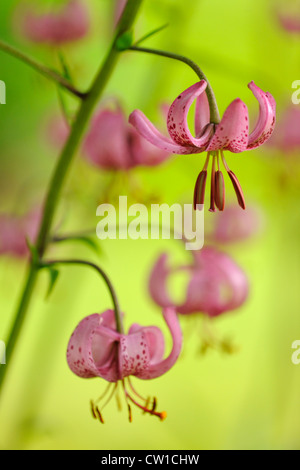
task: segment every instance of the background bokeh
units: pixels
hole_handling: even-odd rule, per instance
[[[228,163],[242,183],[247,203],[259,207],[264,215],[264,228],[255,238],[227,249],[248,274],[251,286],[250,298],[242,308],[215,320],[213,326],[221,337],[229,337],[236,346],[236,352],[230,355],[212,350],[201,356],[200,318],[182,319],[185,334],[184,353],[174,368],[160,378],[149,382],[135,381],[139,391],[158,396],[160,408],[168,411],[168,419],[162,423],[135,410],[133,424],[128,424],[126,409],[119,413],[113,400],[104,411],[105,426],[91,419],[88,401],[100,395],[106,384],[100,379],[82,380],[71,373],[64,358],[71,331],[84,316],[110,308],[110,299],[105,287],[94,273],[82,268],[63,268],[57,285],[50,299],[46,302],[47,276],[42,274],[1,396],[0,407],[0,448],[9,449],[300,449],[300,366],[293,365],[291,344],[300,337],[299,287],[300,245],[299,179],[300,153],[290,158],[285,153],[267,145],[255,151],[228,155]],[[300,53],[300,36],[282,30],[276,17],[276,2],[265,0],[146,0],[135,28],[137,37],[167,22],[169,27],[150,40],[147,45],[184,54],[199,63],[210,80],[222,111],[238,96],[249,105],[252,126],[257,118],[258,104],[246,86],[252,79],[263,89],[272,93],[278,103],[278,116],[291,101],[292,81],[299,79]],[[46,139],[48,120],[61,112],[55,86],[16,60],[0,52],[0,78],[7,84],[7,104],[0,107],[0,211],[22,214],[41,202],[59,152]],[[168,251],[175,262],[190,259],[177,241],[150,241],[112,240],[102,242],[100,257],[78,243],[67,243],[51,249],[51,255],[85,257],[100,263],[107,271],[116,287],[128,326],[133,322],[158,325],[167,333],[159,308],[152,303],[147,290],[147,281],[152,264],[161,251]],[[160,109],[161,104],[170,102],[183,90],[196,81],[193,73],[183,64],[152,56],[127,53],[121,60],[106,90],[104,99],[117,95],[128,114],[135,108],[142,109],[153,121],[163,125]],[[78,155],[67,182],[57,220],[66,231],[97,227],[96,210],[110,177],[89,165]],[[203,165],[203,155],[175,156],[160,167],[135,169],[130,175],[140,187],[140,202],[152,195],[159,201],[171,203],[191,200],[195,179]],[[76,82],[83,89],[87,87],[99,66],[112,34],[113,0],[84,0],[92,14],[92,26],[89,35],[79,42],[62,48]],[[8,257],[0,257],[0,339],[4,340],[10,327],[25,273],[26,262]],[[19,1],[8,0],[0,2],[0,37],[50,66],[58,67],[57,54],[53,48],[32,44],[21,36],[15,16]],[[183,296],[184,288],[177,282],[174,286],[176,298]],[[76,109],[76,101],[67,97],[69,109]],[[227,185],[228,200],[234,197],[231,186]],[[213,214],[204,214],[208,223]]]

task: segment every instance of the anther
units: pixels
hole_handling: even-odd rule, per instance
[[[204,204],[207,175],[207,171],[206,170],[202,170],[199,175],[196,182],[195,186],[194,195],[194,210],[198,209],[197,208],[197,205],[202,205]]]
[[[246,209],[245,200],[242,189],[237,177],[236,176],[230,169],[228,172],[228,174],[232,182],[237,198],[239,204],[242,209],[244,210]]]
[[[215,175],[215,201],[217,208],[221,211],[223,211],[225,207],[225,187],[224,178],[222,172],[218,170]]]
[[[104,421],[100,411],[98,407],[96,407],[95,410],[98,418],[103,425],[104,423]]]

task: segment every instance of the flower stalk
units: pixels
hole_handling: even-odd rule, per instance
[[[109,290],[112,300],[114,307],[115,316],[116,324],[116,329],[120,334],[124,334],[124,329],[123,325],[121,312],[117,296],[114,288],[109,278],[103,269],[97,265],[91,262],[85,260],[73,259],[68,260],[49,260],[42,262],[40,266],[41,269],[59,265],[77,265],[86,266],[91,268],[97,271],[99,275],[103,278]]]
[[[156,55],[172,59],[183,62],[191,68],[196,73],[200,80],[205,80],[207,83],[206,94],[208,99],[210,111],[210,115],[211,123],[218,124],[220,121],[220,116],[216,99],[212,88],[206,76],[199,66],[194,62],[188,58],[184,56],[177,54],[160,50],[134,46],[131,46],[128,50],[147,53]]]
[[[21,61],[26,64],[39,73],[50,80],[54,82],[62,87],[74,96],[81,99],[85,98],[86,94],[76,89],[69,80],[65,79],[65,78],[55,71],[41,64],[34,59],[27,55],[10,45],[1,40],[0,41],[0,50]]]
[[[80,107],[71,132],[59,159],[50,182],[45,201],[42,219],[35,248],[41,263],[49,241],[52,224],[66,178],[71,165],[89,119],[118,61],[120,54],[116,46],[118,38],[126,31],[131,28],[142,4],[143,0],[128,0],[125,8],[117,28],[116,33],[105,59],[86,97],[82,102]],[[38,275],[40,265],[32,259],[29,266],[25,284],[10,333],[6,344],[7,362],[6,366],[0,365],[0,391],[2,388],[3,383],[11,363],[11,358],[27,313]]]

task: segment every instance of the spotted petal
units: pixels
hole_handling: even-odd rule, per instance
[[[209,114],[207,117],[207,112],[206,101],[199,101],[196,110],[196,115],[198,115],[196,123],[197,137],[193,137],[189,129],[187,120],[189,109],[196,98],[205,94],[205,90],[207,86],[207,82],[203,80],[190,87],[177,97],[171,106],[168,115],[167,121],[168,131],[173,141],[182,146],[195,146],[201,151],[205,149],[213,132],[213,125],[209,123]],[[202,113],[202,105],[203,107],[203,116]]]
[[[139,133],[141,135],[152,144],[157,147],[170,153],[177,154],[186,154],[199,153],[200,149],[196,147],[179,145],[161,133],[147,118],[140,110],[134,110],[129,117],[129,121],[136,129]]]
[[[117,365],[117,343],[121,335],[115,331],[114,311],[108,310],[101,315],[97,314],[90,315],[82,320],[76,328],[70,339],[67,350],[67,361],[70,368],[76,375],[85,378],[90,378],[99,376],[110,382],[116,382],[119,378],[119,373]]]
[[[217,126],[216,131],[207,148],[207,151],[213,151],[222,149],[230,151],[234,153],[238,153],[246,150],[248,141],[248,131],[249,127],[248,110],[246,105],[240,99],[236,99],[227,108],[221,121]]]
[[[268,140],[272,134],[274,130],[276,121],[276,104],[275,100],[271,94],[263,92],[256,84],[252,81],[248,86],[255,96],[259,102],[260,109],[258,121],[255,128],[249,137],[247,149],[252,149],[258,147]]]

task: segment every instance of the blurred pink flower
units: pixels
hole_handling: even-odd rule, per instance
[[[216,125],[210,121],[210,111],[207,96],[205,92],[208,83],[202,80],[181,93],[170,107],[167,120],[168,131],[171,138],[166,137],[151,123],[141,111],[135,110],[130,116],[129,121],[144,138],[157,147],[174,154],[188,154],[208,152],[206,162],[197,180],[194,195],[194,205],[203,204],[204,200],[208,164],[211,155],[213,159],[211,181],[211,200],[210,211],[215,211],[215,205],[220,210],[224,210],[225,197],[224,180],[219,165],[219,151],[224,165],[233,184],[240,206],[245,210],[245,202],[241,187],[236,176],[229,168],[224,158],[223,149],[235,153],[256,148],[263,144],[271,135],[274,129],[276,117],[276,103],[271,94],[263,92],[253,81],[248,86],[259,102],[260,108],[259,118],[255,128],[249,136],[249,123],[247,106],[239,99],[234,100],[227,108],[220,123]],[[187,119],[189,110],[195,98],[197,99],[195,121],[195,138],[190,132]],[[216,162],[218,166],[216,171]]]
[[[241,306],[246,300],[248,296],[248,281],[245,274],[241,268],[234,262],[230,256],[212,247],[207,247],[194,254],[194,263],[190,265],[186,265],[175,268],[169,267],[167,263],[168,254],[163,254],[156,263],[151,274],[149,284],[149,288],[152,299],[160,306],[164,308],[171,307],[175,308],[178,313],[185,315],[197,313],[202,313],[212,317],[218,316],[226,312],[234,310]],[[190,277],[186,295],[186,300],[180,305],[175,305],[169,295],[167,288],[167,283],[171,274],[181,271],[185,271],[189,273]]]
[[[262,225],[262,214],[256,207],[247,207],[245,211],[240,211],[236,205],[229,205],[225,210],[214,217],[211,230],[206,234],[206,238],[211,242],[222,244],[229,244],[247,240],[259,232]]]
[[[21,258],[27,256],[29,252],[26,240],[34,241],[37,235],[37,233],[41,215],[39,210],[34,210],[21,217],[5,214],[0,215],[0,255],[6,254]]]
[[[53,146],[58,148],[62,148],[66,141],[70,133],[70,128],[68,124],[65,119],[61,116],[54,115],[50,118],[46,125],[46,137],[49,143]]]
[[[281,115],[281,117],[277,125],[276,130],[273,135],[269,142],[269,145],[277,148],[286,154],[292,153],[295,151],[300,151],[300,109],[296,105],[290,104],[286,109]]]
[[[178,319],[174,309],[168,308],[162,312],[173,339],[172,351],[167,358],[163,359],[165,347],[163,334],[160,329],[154,326],[148,327],[143,327],[137,324],[132,325],[127,335],[118,333],[116,329],[115,316],[113,310],[108,310],[101,314],[93,314],[83,319],[76,328],[70,339],[67,350],[67,359],[70,369],[78,376],[84,378],[100,377],[115,385],[113,390],[116,391],[118,380],[122,382],[127,403],[130,401],[144,411],[163,419],[167,416],[164,412],[160,413],[155,410],[156,399],[153,406],[149,408],[149,402],[138,395],[132,387],[129,376],[134,376],[144,380],[152,379],[160,376],[167,372],[174,365],[178,358],[182,347],[182,335]],[[92,402],[92,409],[94,416],[99,418],[103,422],[100,410]],[[132,415],[128,404],[130,421]]]
[[[39,43],[46,43],[54,45],[57,45],[78,40],[84,37],[87,33],[89,29],[90,23],[88,12],[84,3],[79,0],[70,0],[67,4],[62,6],[58,12],[39,14],[28,8],[19,12],[19,16],[22,15],[22,17],[18,19],[21,24],[22,29],[25,35],[32,41]]]
[[[105,169],[126,170],[139,166],[155,166],[160,164],[169,158],[169,154],[163,150],[158,150],[146,141],[129,125],[125,116],[121,109],[114,110],[108,109],[101,109],[94,117],[83,145],[83,151],[87,159],[95,165]]]
[[[115,2],[115,25],[118,23],[123,12],[126,4],[127,2],[127,0],[114,0]]]
[[[288,32],[291,33],[300,33],[300,12],[298,17],[297,17],[283,13],[279,14],[278,15],[278,19],[282,28]]]

